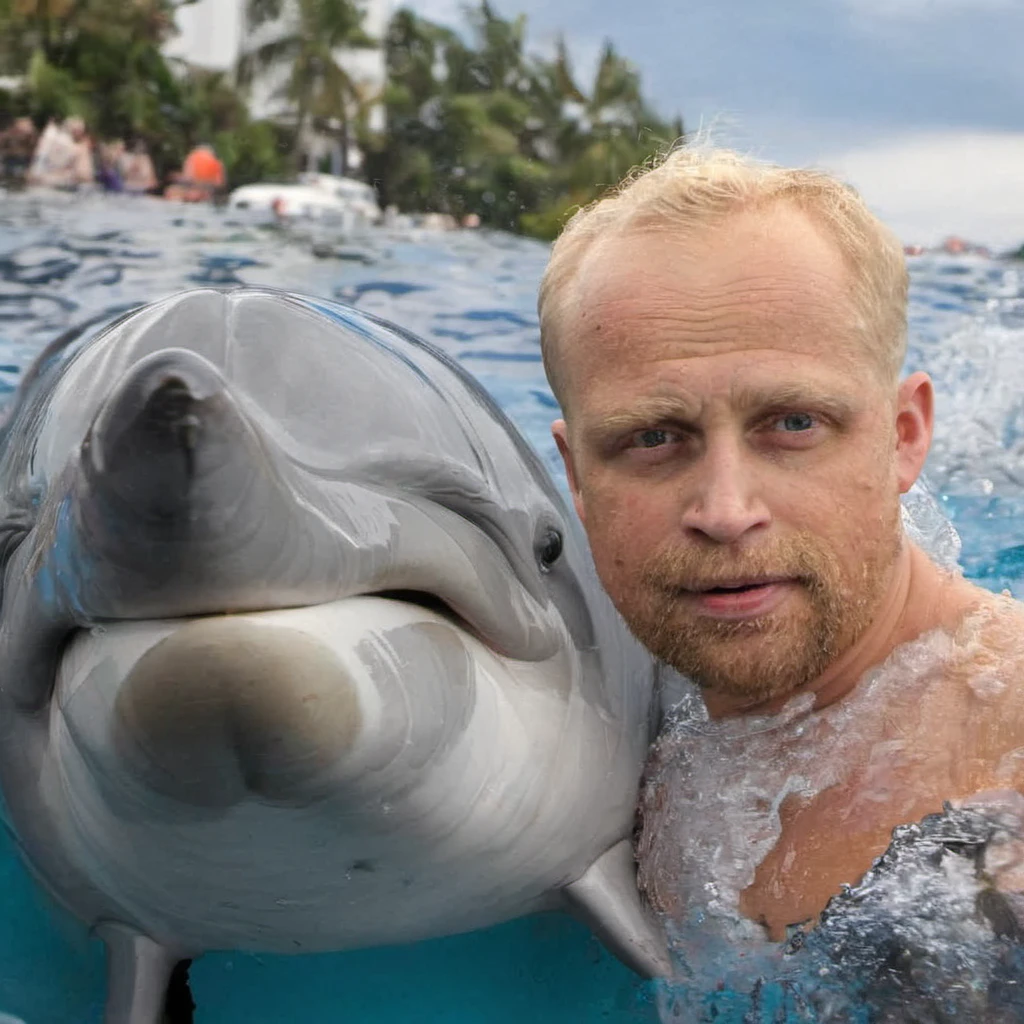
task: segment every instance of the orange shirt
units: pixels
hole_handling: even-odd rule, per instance
[[[182,169],[182,174],[185,179],[192,182],[221,188],[225,182],[224,166],[211,150],[198,148],[190,152],[186,159]]]

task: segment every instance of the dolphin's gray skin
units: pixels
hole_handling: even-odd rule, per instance
[[[71,342],[32,370],[0,437],[2,600],[0,615],[0,779],[10,824],[36,877],[108,942],[108,1024],[156,1024],[174,964],[213,948],[298,952],[401,942],[477,928],[559,904],[581,913],[625,962],[648,977],[669,971],[663,939],[638,899],[630,841],[638,779],[650,735],[653,669],[600,590],[580,531],[538,460],[478,385],[432,347],[351,309],[269,290],[189,292],[139,309],[97,335]]]

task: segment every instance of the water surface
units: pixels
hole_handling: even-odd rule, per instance
[[[547,428],[558,410],[543,377],[534,300],[548,249],[539,243],[494,233],[373,232],[343,239],[280,229],[219,211],[179,207],[151,199],[0,196],[0,401],[12,392],[31,357],[62,331],[190,286],[234,283],[274,286],[339,299],[388,319],[436,343],[482,380],[564,485],[561,466]],[[394,949],[288,959],[228,953],[206,956],[192,969],[198,1021],[207,1024],[317,1024],[321,1022],[533,1024],[639,1024],[657,1019],[649,991],[600,947],[584,928],[559,915],[547,915],[479,933]],[[960,532],[964,570],[981,584],[1024,597],[1024,398],[1024,281],[1019,267],[978,258],[924,257],[912,260],[911,341],[906,368],[932,371],[938,390],[938,429],[927,475],[940,507]],[[52,912],[5,840],[0,846],[0,882],[4,896],[0,935],[0,1011],[20,1015],[29,1024],[79,1024],[100,1019],[102,952],[75,924]]]

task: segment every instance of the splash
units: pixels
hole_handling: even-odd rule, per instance
[[[671,804],[648,826],[645,874],[659,877],[659,901],[673,909],[668,924],[679,975],[660,993],[662,1021],[884,1022],[1018,1021],[1024,1018],[1024,994],[1015,986],[1024,965],[1014,911],[991,886],[985,871],[985,849],[1015,827],[981,810],[947,810],[895,830],[890,847],[861,880],[833,898],[813,931],[791,929],[786,942],[770,943],[761,927],[738,912],[740,893],[753,881],[756,868],[781,835],[780,807],[788,797],[809,798],[840,783],[857,747],[868,746],[872,777],[884,781],[909,755],[900,742],[888,738],[884,727],[886,690],[913,687],[913,699],[928,701],[935,669],[953,657],[952,638],[938,632],[905,647],[843,704],[814,713],[799,699],[776,717],[710,722],[697,693],[690,693],[672,711],[672,721],[659,746],[658,771],[648,784],[672,792]],[[866,800],[892,797],[874,790]]]
[[[832,898],[813,931],[791,926],[785,942],[770,942],[764,928],[741,912],[741,897],[782,835],[782,809],[788,800],[803,804],[834,787],[855,789],[845,812],[851,822],[869,816],[872,802],[895,806],[912,823],[915,795],[900,784],[901,773],[914,768],[919,752],[894,720],[915,720],[916,709],[937,705],[943,679],[953,665],[970,663],[983,645],[984,612],[967,621],[955,636],[938,630],[898,649],[843,701],[815,712],[810,694],[794,698],[777,715],[710,720],[697,688],[678,682],[646,785],[640,856],[644,881],[665,913],[677,968],[676,979],[662,988],[659,1009],[662,1021],[875,1024],[886,1022],[1018,1021],[1024,1019],[1024,992],[1018,992],[1024,957],[1014,911],[992,886],[985,869],[985,851],[1021,825],[984,811],[950,809],[896,829],[889,847],[866,874]],[[909,494],[903,510],[908,533],[945,567],[956,569],[960,540],[925,485]],[[980,705],[1000,698],[1008,683],[991,670],[973,675],[967,683],[970,699]],[[1021,749],[1005,755],[997,773],[1008,783],[1024,756]]]

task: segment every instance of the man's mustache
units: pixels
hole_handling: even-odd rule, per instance
[[[772,539],[754,548],[740,551],[729,547],[672,546],[658,551],[643,564],[641,571],[644,582],[649,586],[672,593],[683,591],[694,592],[791,580],[814,590],[839,575],[839,568],[834,557],[822,548],[820,541],[810,535],[798,534],[790,537]]]

